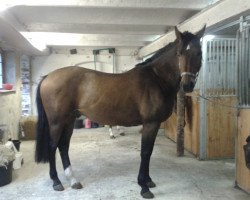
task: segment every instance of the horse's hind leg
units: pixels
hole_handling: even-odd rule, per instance
[[[65,175],[70,182],[72,188],[77,189],[81,189],[82,187],[81,183],[79,181],[78,182],[74,176],[70,161],[68,153],[69,149],[70,141],[72,135],[73,129],[73,121],[71,124],[66,126],[64,129],[63,135],[61,137],[58,145],[62,161],[63,166],[65,173]]]
[[[160,125],[161,124],[157,122],[153,122],[151,123],[147,123],[143,125],[142,135],[141,146],[141,161],[139,173],[138,178],[138,184],[142,187],[141,194],[143,198],[152,198],[155,196],[150,192],[149,188],[155,187],[156,186],[149,175],[149,170],[150,158],[153,150],[155,139]]]
[[[56,164],[55,155],[59,139],[60,135],[62,130],[59,125],[51,125],[50,131],[51,135],[50,133],[51,140],[50,145],[49,164],[50,168],[50,177],[53,181],[53,189],[57,191],[61,191],[65,189],[64,188],[62,185],[60,180],[59,180],[56,168]]]

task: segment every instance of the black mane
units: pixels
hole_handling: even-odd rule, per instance
[[[143,62],[141,63],[139,63],[135,66],[144,66],[150,63],[161,56],[161,55],[167,51],[169,51],[173,47],[177,45],[177,40],[174,40],[176,41],[170,43],[164,47],[158,50],[154,55],[147,59]],[[186,31],[182,33],[182,40],[184,43],[183,47],[184,46],[186,45],[190,42],[197,37],[193,34],[187,31]]]

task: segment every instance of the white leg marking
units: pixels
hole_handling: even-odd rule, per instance
[[[109,127],[110,138],[115,138],[114,133],[113,135],[112,127]]]
[[[110,137],[111,136],[113,136],[112,128],[109,128]]]
[[[71,166],[69,166],[69,167],[65,169],[65,175],[70,182],[71,186],[78,182],[74,176],[73,171]]]

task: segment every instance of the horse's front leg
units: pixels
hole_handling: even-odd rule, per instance
[[[155,122],[150,122],[152,123],[147,123],[143,124],[142,134],[141,147],[141,161],[139,173],[138,178],[138,183],[141,187],[142,188],[141,193],[142,197],[145,198],[152,198],[154,197],[153,193],[150,192],[149,188],[155,187],[156,186],[149,175],[149,169],[150,159],[153,149],[155,140],[160,124],[161,123]]]

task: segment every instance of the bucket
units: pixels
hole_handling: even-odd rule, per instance
[[[87,129],[91,128],[91,120],[87,118],[85,120],[85,128],[89,128]]]
[[[9,162],[7,166],[7,170],[5,166],[0,166],[0,187],[8,184],[12,181],[12,174],[13,162]]]
[[[16,169],[20,169],[21,168],[23,156],[21,152],[17,152],[15,155],[15,159],[13,163],[13,168]]]

